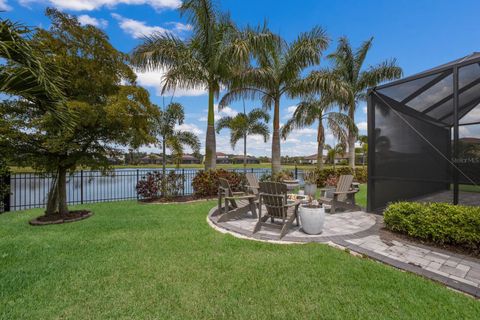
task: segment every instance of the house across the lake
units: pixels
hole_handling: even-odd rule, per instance
[[[216,163],[219,164],[229,164],[230,162],[229,156],[226,154],[221,152],[217,152],[216,155]]]
[[[243,164],[244,162],[244,156],[242,155],[236,155],[232,157],[231,160],[233,164]],[[259,164],[260,162],[256,157],[250,156],[247,155],[246,159],[246,163],[249,164]]]
[[[182,157],[182,164],[200,164],[200,160],[194,156],[190,154],[184,154]]]

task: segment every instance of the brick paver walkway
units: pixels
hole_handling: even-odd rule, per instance
[[[252,218],[249,213],[240,219],[219,223],[215,207],[210,212],[208,218],[209,223],[217,229],[223,232],[228,232],[234,235],[262,241],[274,241],[278,243],[307,242],[321,242],[343,247],[401,269],[416,273],[477,297],[480,297],[480,259],[454,253],[437,248],[409,242],[404,240],[385,240],[380,237],[379,231],[383,224],[383,217],[361,211],[326,215],[324,230],[321,235],[308,235],[302,232],[301,227],[295,227],[283,238],[279,240],[279,229],[264,227],[257,233],[252,233],[257,220]]]

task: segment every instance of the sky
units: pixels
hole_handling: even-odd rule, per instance
[[[332,41],[324,56],[335,49],[339,37],[344,36],[348,37],[353,46],[357,47],[366,40],[374,36],[374,44],[366,59],[365,66],[375,65],[387,59],[395,58],[406,76],[411,75],[480,50],[480,21],[477,16],[480,11],[480,1],[476,0],[399,0],[393,1],[367,0],[359,1],[353,0],[335,1],[313,0],[282,1],[277,0],[218,0],[217,5],[221,11],[230,11],[232,17],[239,26],[256,25],[266,21],[271,29],[288,41],[293,41],[300,33],[320,25]],[[44,15],[45,8],[50,6],[77,16],[81,23],[94,25],[104,30],[117,50],[129,53],[141,42],[143,36],[156,32],[170,32],[182,38],[188,38],[192,29],[176,10],[181,0],[0,0],[1,15],[29,26],[49,28],[49,21]],[[167,94],[164,99],[160,94],[163,70],[138,74],[137,83],[149,90],[153,102],[160,106],[172,100],[183,104],[186,114],[185,122],[179,129],[191,131],[199,135],[204,150],[208,98],[205,90],[189,90],[177,89],[173,98]],[[316,127],[294,131],[282,144],[282,156],[296,156],[316,154]],[[264,142],[260,136],[250,136],[247,145],[249,154],[257,156],[271,155],[271,141]],[[230,145],[228,129],[217,135],[217,152],[241,154],[244,146],[240,142],[233,151]],[[281,122],[285,123],[291,115],[299,101],[284,98],[281,102]],[[356,112],[355,121],[361,133],[366,135],[366,103],[360,102]],[[216,110],[216,119],[226,116],[233,116],[244,108],[240,101],[220,111]],[[260,106],[259,101],[246,101],[247,111]],[[155,146],[141,148],[148,152],[160,152]],[[317,69],[328,65],[328,61],[323,57]],[[333,136],[327,132],[327,143],[334,144]]]

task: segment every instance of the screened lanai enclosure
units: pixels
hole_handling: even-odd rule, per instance
[[[369,174],[368,189],[368,211],[381,211],[389,202],[403,200],[439,202],[468,205],[480,205],[480,53],[473,54],[415,75],[370,89],[368,93]]]

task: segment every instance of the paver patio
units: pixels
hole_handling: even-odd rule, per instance
[[[208,218],[209,223],[217,229],[234,235],[262,241],[270,241],[280,243],[291,243],[320,242],[343,247],[371,258],[404,270],[410,271],[440,282],[450,287],[480,298],[480,260],[472,257],[450,252],[438,248],[410,242],[401,239],[395,240],[382,239],[379,232],[383,225],[383,216],[372,214],[361,211],[332,214],[327,214],[323,233],[319,235],[307,235],[301,230],[301,226],[292,228],[288,234],[280,240],[278,228],[264,228],[256,234],[252,233],[257,220],[248,213],[241,218],[220,223],[215,215],[217,208],[213,208],[210,212]]]

